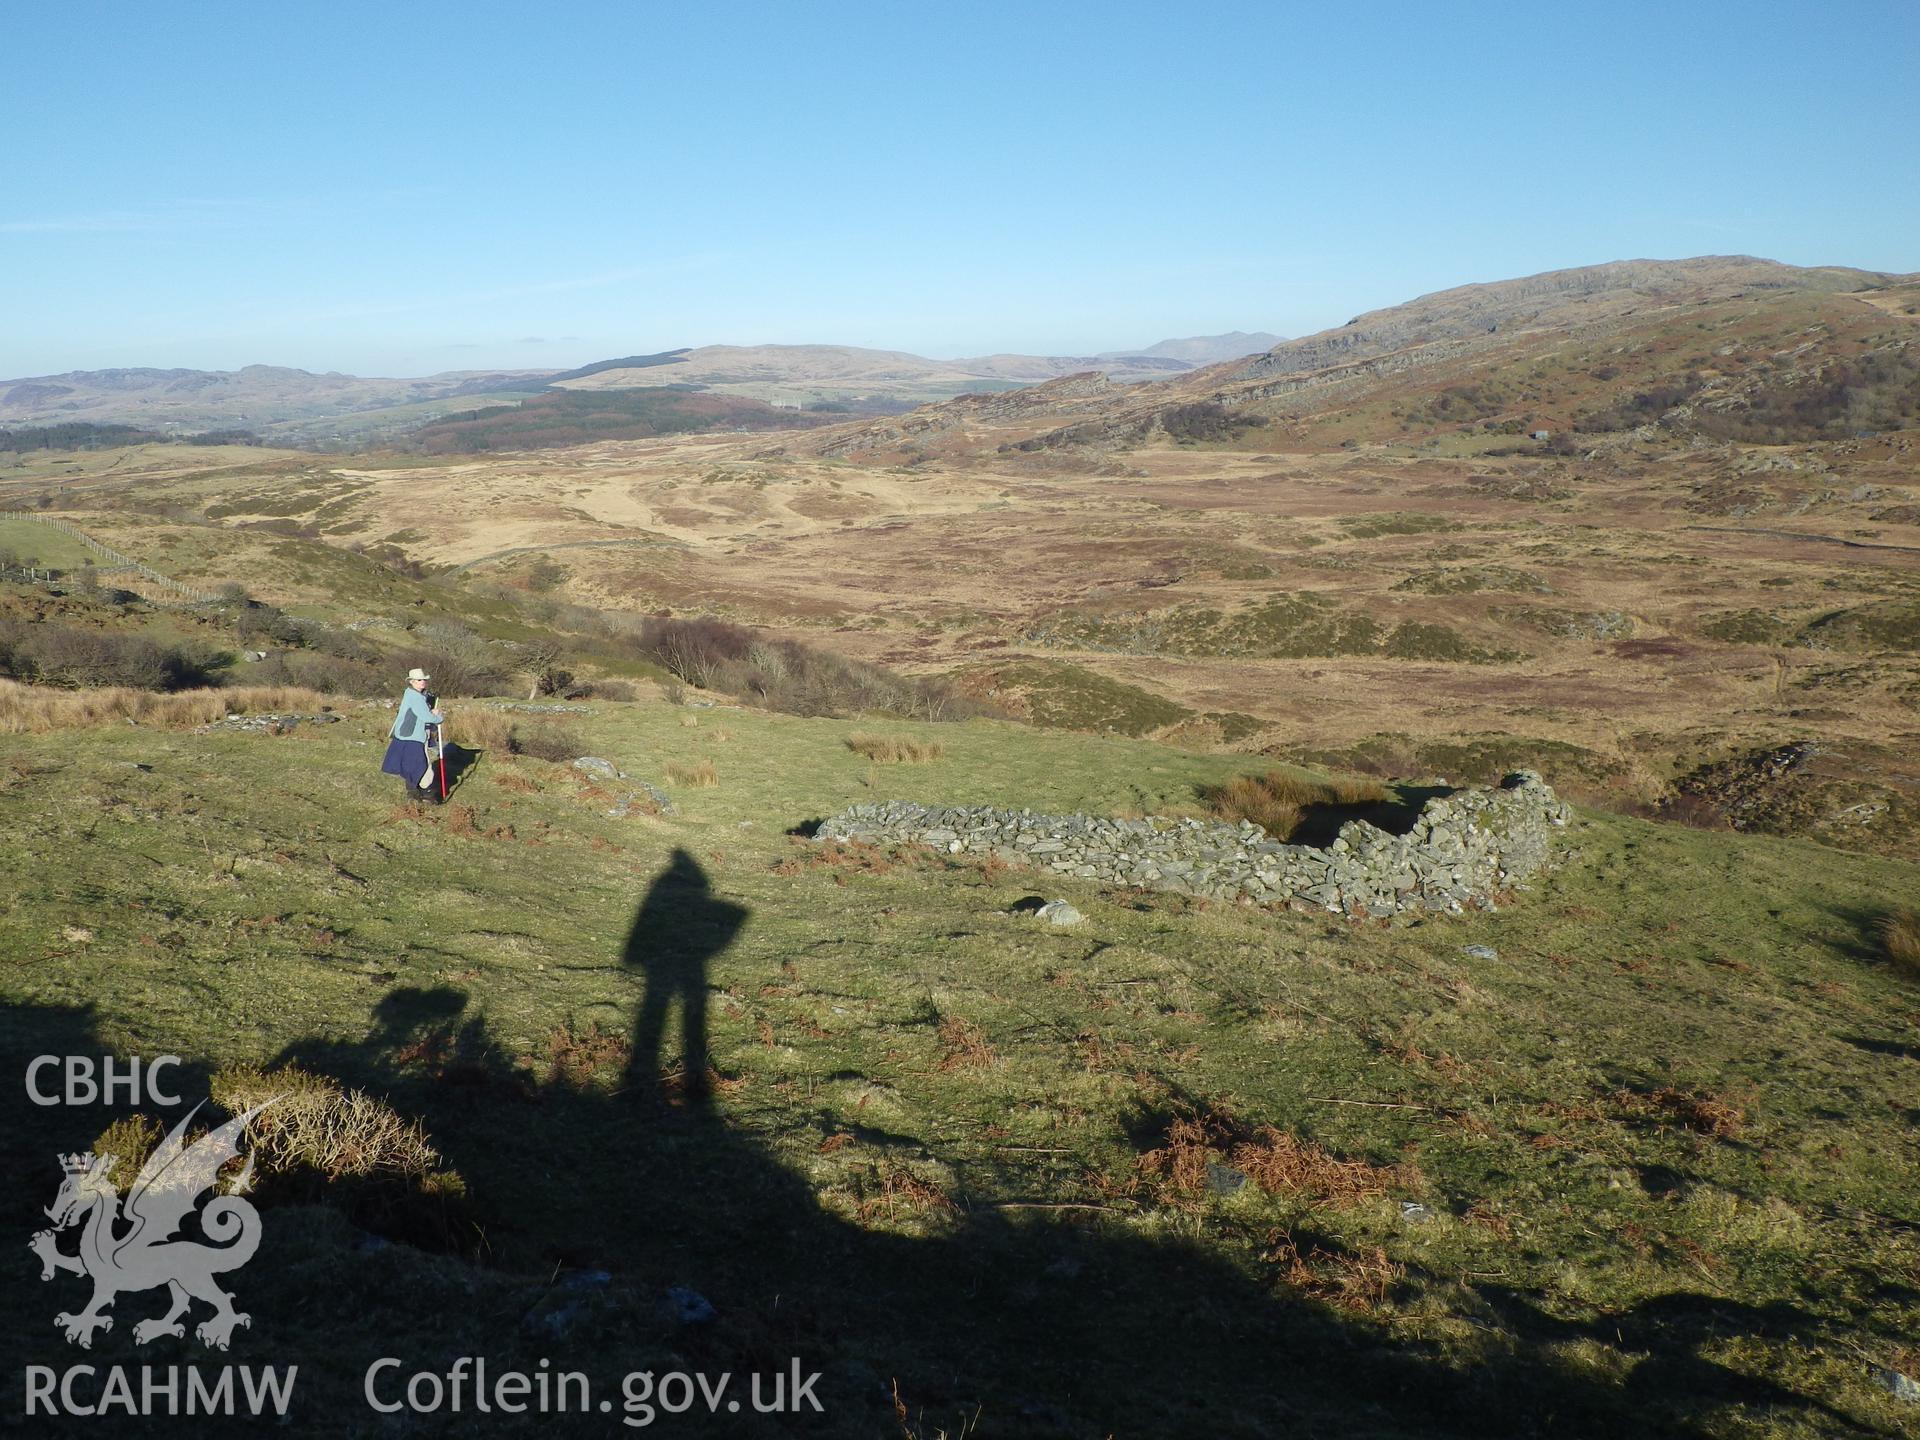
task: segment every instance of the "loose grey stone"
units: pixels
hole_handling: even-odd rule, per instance
[[[1463,953],[1468,957],[1480,960],[1493,961],[1498,959],[1498,951],[1494,947],[1476,944],[1463,947]]]
[[[1085,917],[1077,908],[1064,899],[1055,899],[1040,907],[1035,913],[1035,917],[1055,926],[1065,926],[1080,923]]]
[[[1236,1193],[1245,1186],[1249,1178],[1245,1172],[1219,1162],[1209,1161],[1206,1167],[1206,1181],[1208,1189],[1214,1194],[1229,1195]]]
[[[1873,1380],[1897,1399],[1911,1403],[1920,1403],[1920,1383],[1900,1372],[1881,1366],[1873,1366],[1871,1371]]]
[[[683,1324],[698,1324],[710,1321],[716,1318],[717,1313],[711,1303],[698,1292],[684,1286],[672,1286],[667,1290],[666,1297],[668,1308],[674,1319]]]

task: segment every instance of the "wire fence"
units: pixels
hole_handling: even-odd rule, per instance
[[[4,518],[24,520],[49,527],[75,540],[91,553],[107,561],[106,565],[94,565],[96,573],[132,573],[158,587],[181,596],[186,603],[209,603],[220,598],[215,594],[186,585],[115,550],[68,523],[57,519],[25,511],[9,510],[0,512]],[[34,574],[47,567],[31,567]],[[49,579],[53,572],[48,570]]]

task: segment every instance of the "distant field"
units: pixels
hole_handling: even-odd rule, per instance
[[[99,559],[76,540],[48,526],[28,521],[0,516],[0,552],[10,552],[20,563],[66,569],[76,568]]]

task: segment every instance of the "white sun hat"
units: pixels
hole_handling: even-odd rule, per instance
[[[417,666],[409,670],[407,678],[410,681],[425,681],[431,679],[430,675],[425,671]]]

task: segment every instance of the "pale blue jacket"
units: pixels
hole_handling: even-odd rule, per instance
[[[442,724],[444,719],[443,715],[429,706],[424,694],[415,690],[409,685],[401,700],[390,734],[391,738],[425,742],[424,727],[428,724]]]

